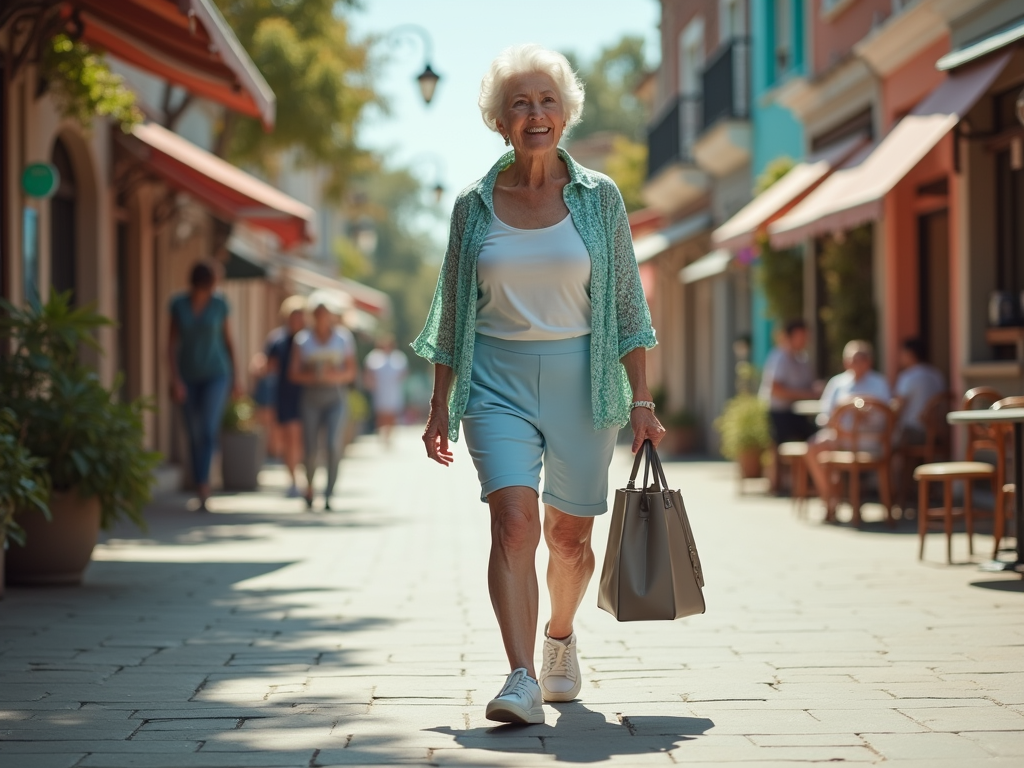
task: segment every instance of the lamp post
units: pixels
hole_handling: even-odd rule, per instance
[[[411,35],[418,36],[423,43],[425,64],[423,72],[415,78],[418,84],[424,102],[429,105],[433,98],[437,84],[442,77],[433,70],[431,65],[432,53],[432,41],[427,30],[417,24],[404,24],[390,30],[386,37],[397,39]]]

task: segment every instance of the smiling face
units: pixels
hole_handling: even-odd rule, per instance
[[[566,115],[560,92],[551,77],[542,73],[527,73],[511,79],[507,85],[504,110],[497,122],[498,131],[509,138],[517,153],[553,151],[557,146],[565,127]]]

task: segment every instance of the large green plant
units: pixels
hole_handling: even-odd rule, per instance
[[[19,543],[24,543],[24,532],[15,520],[15,511],[38,511],[49,517],[48,494],[50,483],[45,468],[45,461],[33,455],[22,443],[21,434],[15,414],[10,408],[0,408],[0,548],[8,537]]]
[[[796,249],[778,250],[772,247],[767,236],[760,236],[757,241],[760,257],[759,279],[765,295],[769,317],[776,322],[783,323],[803,316],[804,304],[804,276],[803,259]]]
[[[116,398],[119,382],[111,389],[104,388],[95,371],[80,362],[79,353],[82,346],[98,347],[93,332],[111,322],[89,307],[75,308],[70,305],[70,294],[53,294],[45,306],[35,302],[24,309],[0,302],[0,342],[10,346],[11,353],[0,361],[0,389],[20,426],[24,447],[44,461],[54,490],[77,488],[81,496],[99,498],[104,528],[125,517],[144,527],[143,507],[150,499],[154,468],[160,456],[143,448],[144,437],[143,412],[151,406],[144,400],[121,402]]]
[[[820,316],[825,332],[829,373],[837,373],[842,370],[842,350],[848,341],[857,339],[875,342],[877,328],[877,318],[873,295],[872,261],[873,253],[873,232],[869,223],[846,232],[840,237],[833,236],[825,239],[821,252],[819,263],[824,286],[825,300],[820,310]]]
[[[714,421],[714,426],[721,436],[721,453],[730,460],[736,460],[741,453],[752,450],[763,451],[770,447],[771,443],[766,405],[754,394],[740,394],[729,400],[726,404],[721,415]]]

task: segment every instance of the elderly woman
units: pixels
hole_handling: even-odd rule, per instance
[[[485,712],[490,720],[514,723],[543,723],[542,702],[572,701],[582,690],[573,621],[594,569],[591,535],[594,517],[607,510],[608,470],[619,426],[632,424],[634,453],[646,438],[657,444],[665,433],[654,414],[645,374],[645,354],[655,343],[621,196],[610,178],[579,166],[558,144],[563,134],[579,121],[583,108],[583,88],[564,56],[531,44],[508,49],[496,58],[482,82],[479,104],[484,122],[512,147],[485,176],[460,194],[453,211],[449,243],[426,326],[412,347],[435,366],[431,412],[423,437],[428,457],[446,466],[454,459],[448,442],[457,440],[461,420],[491,518],[491,547],[488,574],[489,591],[512,672]],[[538,585],[534,556],[542,530],[549,550],[547,581],[552,611],[545,630],[542,669],[537,677],[534,660],[538,613]],[[546,504],[542,525],[537,496]],[[542,464],[546,473],[542,495],[539,480]]]

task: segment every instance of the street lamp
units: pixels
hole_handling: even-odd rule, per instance
[[[393,38],[407,37],[411,34],[419,37],[423,44],[425,64],[424,70],[416,79],[424,102],[429,105],[433,98],[437,84],[442,77],[433,70],[431,65],[432,53],[432,41],[428,32],[421,26],[414,24],[404,24],[390,30],[386,36]]]

